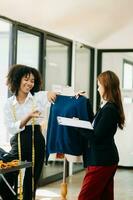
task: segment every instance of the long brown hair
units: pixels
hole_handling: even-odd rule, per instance
[[[108,70],[109,71],[102,72],[104,73],[99,74],[98,78],[97,78],[100,83],[104,88],[104,90],[103,99],[104,99],[117,105],[119,116],[119,118],[118,125],[120,129],[123,129],[125,122],[125,118],[122,102],[120,88],[120,84],[118,76],[113,72]]]

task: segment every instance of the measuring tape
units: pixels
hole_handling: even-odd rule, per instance
[[[32,197],[33,200],[35,199],[33,195],[34,193],[34,187],[35,189],[34,180],[34,174],[35,158],[35,152],[34,137],[34,130],[35,122],[35,118],[33,118],[31,119],[32,125],[32,194],[33,192]],[[21,200],[23,200],[23,191],[22,176],[22,171],[20,168],[19,173],[19,198]],[[18,132],[18,153],[19,161],[20,163],[22,159],[21,144],[20,132]],[[17,120],[16,113],[16,109],[14,104],[13,109],[13,115],[16,122]],[[34,102],[33,100],[32,111],[36,110],[35,109],[35,107]]]

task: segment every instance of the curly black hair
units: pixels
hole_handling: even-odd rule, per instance
[[[33,93],[40,91],[42,88],[42,81],[41,76],[38,70],[34,68],[24,65],[18,64],[14,65],[13,65],[9,71],[8,75],[7,76],[7,84],[12,93],[16,95],[17,97],[20,86],[22,77],[26,76],[27,75],[33,74],[34,78],[34,86],[31,91],[30,91],[33,96],[35,94]]]

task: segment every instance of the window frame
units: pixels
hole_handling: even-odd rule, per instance
[[[128,64],[132,66],[132,78],[133,76],[133,62],[126,59],[123,59],[123,63],[122,76],[122,89],[128,91],[132,91],[133,89],[133,78],[132,81],[132,88],[130,89],[125,89],[124,86],[124,64]]]

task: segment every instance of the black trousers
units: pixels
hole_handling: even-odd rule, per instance
[[[38,181],[41,173],[44,162],[45,150],[45,141],[43,136],[39,125],[35,125],[34,130],[34,138],[35,154],[35,158],[34,177],[34,185],[35,187],[33,193],[32,192],[32,168],[28,168],[25,170],[25,174],[23,182],[23,200],[32,200],[32,197],[35,198],[35,194],[37,186]],[[25,130],[20,133],[21,143],[21,149],[22,157],[22,161],[32,161],[32,126],[26,126]],[[10,191],[3,181],[4,180],[0,179],[0,195],[2,196],[3,200],[16,200],[16,198]],[[17,137],[18,135],[17,134],[11,138],[11,150],[9,153],[14,156],[14,154],[17,160],[18,158],[18,141]],[[10,173],[5,175],[6,178],[11,185],[14,185],[16,179],[17,173]]]

